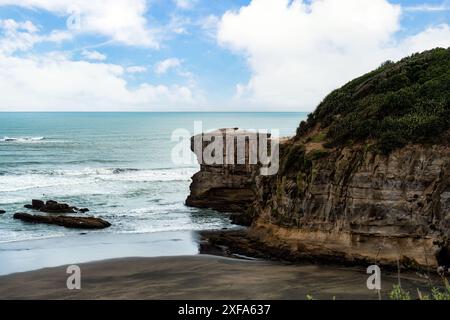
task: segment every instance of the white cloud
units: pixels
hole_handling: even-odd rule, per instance
[[[163,74],[167,72],[171,69],[179,67],[181,65],[181,61],[179,59],[175,58],[169,58],[158,62],[155,66],[155,72],[158,74]]]
[[[100,34],[109,37],[113,40],[128,45],[136,45],[156,48],[158,45],[154,32],[148,27],[148,23],[145,17],[147,10],[147,5],[146,0],[97,0],[95,1],[89,0],[0,0],[0,6],[5,5],[12,5],[35,9],[40,9],[49,11],[58,15],[68,17],[74,17],[77,22],[79,16],[79,30],[72,30],[75,32],[84,32]]]
[[[399,54],[397,55],[404,56],[413,53],[427,50],[431,48],[439,47],[446,48],[450,46],[450,26],[446,24],[442,24],[434,27],[430,27],[416,35],[407,38],[399,44],[398,48]]]
[[[146,110],[150,111],[158,108],[165,110],[172,108],[181,108],[194,105],[197,101],[194,94],[189,87],[177,85],[169,86],[144,83],[131,90],[124,79],[124,69],[117,65],[101,63],[92,63],[85,61],[73,61],[63,55],[59,56],[54,55],[50,56],[19,58],[0,54],[0,86],[5,94],[0,97],[0,111],[72,110],[79,111],[106,110],[110,111],[119,110]]]
[[[70,32],[66,30],[53,30],[46,38],[47,41],[56,42],[60,42],[70,40],[74,39],[73,38],[73,34]]]
[[[12,53],[16,51],[24,51],[29,49],[33,47],[35,43],[40,42],[42,37],[37,34],[38,29],[33,23],[29,21],[23,22],[18,22],[12,19],[8,19],[4,20],[0,20],[0,29],[2,36],[0,39],[0,52],[8,53]]]
[[[182,9],[191,9],[197,2],[197,0],[174,0],[176,6]]]
[[[81,53],[82,56],[86,59],[96,61],[103,61],[107,59],[107,56],[97,51],[83,50]]]
[[[4,31],[4,32],[8,33],[20,31],[24,31],[28,33],[34,33],[38,31],[40,29],[31,22],[32,21],[18,22],[12,19],[7,19],[5,20],[1,20],[0,22],[0,26]]]
[[[47,35],[42,35],[38,34],[39,28],[30,21],[21,22],[11,19],[6,19],[4,20],[0,20],[0,52],[11,54],[17,51],[26,51],[32,48],[36,44],[42,42],[60,42],[71,38],[69,34],[65,31],[55,30]]]
[[[443,2],[445,3],[435,5],[425,4],[418,5],[412,6],[408,6],[404,7],[405,12],[406,11],[413,12],[437,12],[450,11],[450,1]]]
[[[0,21],[0,87],[5,94],[0,96],[0,111],[8,111],[71,110],[78,111],[153,110],[157,107],[161,110],[180,109],[197,105],[202,99],[196,88],[189,85],[163,85],[147,83],[142,83],[131,89],[125,78],[127,72],[142,72],[146,68],[137,66],[126,68],[119,65],[103,63],[107,56],[95,51],[85,50],[81,53],[83,57],[94,62],[73,60],[69,52],[51,52],[44,54],[33,54],[31,50],[36,43],[47,41],[59,41],[66,38],[64,33],[53,32],[48,35],[41,35],[38,28],[29,21],[21,22],[9,19]],[[27,53],[22,56],[15,55],[19,51]]]
[[[386,0],[315,0],[309,1],[293,0],[252,0],[249,5],[241,7],[239,11],[228,11],[222,17],[218,27],[217,39],[220,44],[246,57],[252,74],[248,83],[236,85],[236,103],[256,106],[297,110],[312,110],[326,94],[348,81],[374,68],[387,59],[395,60],[408,54],[438,46],[450,46],[450,33],[447,25],[432,28],[400,42],[395,41],[394,35],[400,29],[401,7],[390,3]]]
[[[126,70],[127,73],[143,73],[147,71],[147,68],[142,66],[129,66],[131,67],[127,67]]]
[[[162,36],[165,40],[170,39],[173,34],[177,35],[188,34],[188,27],[192,25],[192,22],[190,18],[186,16],[175,14],[171,14],[169,23],[167,23],[161,31]]]
[[[220,20],[217,16],[213,15],[209,15],[204,18],[200,20],[199,25],[201,29],[205,31],[208,37],[214,37],[216,36]]]

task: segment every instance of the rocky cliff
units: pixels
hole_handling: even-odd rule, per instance
[[[226,213],[230,213],[233,221],[239,224],[248,225],[252,222],[252,218],[246,214],[255,200],[254,187],[255,178],[258,174],[258,165],[249,163],[248,152],[248,141],[244,152],[242,161],[238,162],[237,141],[238,138],[246,138],[254,136],[254,133],[234,128],[232,129],[222,129],[192,137],[191,144],[191,150],[195,153],[200,164],[200,171],[193,176],[190,188],[190,194],[186,200],[186,205],[192,207],[209,208]],[[202,152],[215,140],[210,137],[222,137],[224,142],[226,137],[233,140],[233,148],[231,158],[225,144],[223,150],[223,160],[230,160],[219,163],[206,163],[202,160]],[[196,138],[200,138],[202,147],[198,150],[195,150],[195,144]]]
[[[277,177],[257,177],[255,181],[256,198],[254,208],[258,217],[251,226],[250,234],[269,246],[296,252],[300,256],[359,262],[374,262],[393,265],[399,260],[403,265],[424,267],[447,263],[450,227],[450,148],[446,146],[432,146],[410,145],[385,156],[368,151],[363,147],[346,148],[319,154],[315,149],[307,151],[308,146],[293,144],[288,146],[284,156],[285,166],[289,160],[289,154],[302,162],[300,167],[287,166]]]
[[[274,176],[260,176],[253,170],[234,170],[226,166],[214,168],[202,166],[191,187],[190,204],[218,208],[223,211],[241,211],[252,224],[247,235],[273,252],[285,252],[299,259],[309,257],[360,263],[376,263],[388,265],[402,265],[424,268],[450,264],[450,149],[449,145],[450,119],[450,49],[437,49],[407,58],[397,63],[386,63],[378,69],[351,82],[328,96],[299,128],[295,137],[282,143],[280,151],[280,170]]]

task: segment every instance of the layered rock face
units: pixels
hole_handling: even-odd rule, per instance
[[[327,259],[395,265],[398,261],[405,265],[425,267],[447,264],[450,228],[450,148],[446,146],[430,146],[409,145],[386,156],[372,153],[361,147],[347,148],[328,152],[314,150],[307,152],[307,146],[293,144],[287,146],[282,158],[281,172],[275,177],[256,177],[255,182],[256,199],[254,206],[258,217],[252,225],[250,233],[271,247],[287,249],[301,255]],[[290,163],[292,157],[297,165]]]
[[[403,265],[418,267],[435,267],[442,264],[447,264],[450,228],[450,148],[446,146],[431,146],[409,145],[386,156],[371,152],[362,146],[339,149],[323,149],[319,144],[298,142],[294,140],[284,141],[281,147],[280,170],[275,176],[260,176],[255,166],[239,167],[235,169],[231,166],[202,166],[201,171],[194,176],[188,203],[193,206],[208,207],[227,212],[240,212],[240,220],[250,224],[249,236],[273,250],[292,253],[297,258],[318,258],[324,260],[395,265],[399,262]]]
[[[222,129],[198,136],[193,137],[191,141],[191,149],[195,153],[200,164],[200,171],[192,177],[192,182],[190,186],[190,194],[186,200],[186,205],[194,207],[209,208],[222,212],[232,213],[232,217],[237,222],[244,224],[250,223],[245,214],[255,199],[253,184],[255,176],[258,174],[258,165],[253,163],[249,159],[248,154],[249,142],[247,141],[245,153],[241,154],[237,153],[237,143],[238,139],[245,139],[249,137],[255,137],[255,133],[251,132],[235,129]],[[222,157],[223,161],[218,160],[217,162],[208,164],[207,161],[203,161],[203,152],[215,139],[210,137],[221,137],[223,149]],[[233,144],[232,149],[226,148],[226,139],[233,139]],[[195,145],[196,139],[200,139],[201,147],[196,150]]]
[[[200,171],[192,177],[193,182],[190,187],[191,193],[187,199],[186,204],[193,207],[210,208],[223,212],[245,212],[254,200],[254,194],[252,188],[252,174],[251,169],[244,166],[236,168],[228,166],[202,165]]]

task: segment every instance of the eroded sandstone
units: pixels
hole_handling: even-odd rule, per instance
[[[232,161],[226,162],[228,154],[224,146],[223,158],[225,163],[219,164],[206,164],[201,160],[202,155],[197,152],[200,150],[195,150],[195,137],[191,138],[191,150],[195,153],[200,164],[200,171],[192,177],[192,182],[190,186],[190,194],[186,200],[186,205],[194,207],[209,208],[222,212],[230,213],[233,220],[240,224],[248,225],[252,222],[245,213],[249,210],[255,198],[253,186],[254,179],[258,172],[258,165],[250,163],[248,156],[248,146],[244,158],[239,161],[239,156],[235,146],[233,150]],[[222,129],[202,135],[203,141],[200,153],[209,145],[207,135],[219,135],[225,137],[225,135],[237,142],[238,137],[244,138],[248,136],[254,136],[255,133],[234,128],[232,129]]]
[[[450,225],[450,187],[449,183],[450,167],[450,148],[443,146],[430,146],[410,145],[385,156],[373,153],[362,147],[346,148],[323,154],[317,160],[311,153],[306,153],[302,147],[291,145],[287,149],[297,148],[296,159],[307,164],[300,167],[288,166],[277,176],[269,178],[259,177],[255,179],[255,189],[258,196],[254,204],[258,215],[251,229],[252,234],[264,242],[290,248],[308,255],[329,256],[339,256],[344,259],[391,264],[395,264],[398,260],[405,265],[418,266],[436,266],[449,261],[438,261],[440,252],[448,248]],[[290,161],[286,152],[282,161]]]
[[[201,171],[194,176],[191,191],[197,200],[190,205],[202,204],[201,206],[218,208],[222,211],[239,211],[250,221],[248,236],[270,248],[272,254],[278,248],[280,252],[290,252],[295,258],[308,257],[351,262],[377,263],[387,265],[395,265],[399,262],[403,265],[421,268],[449,264],[448,258],[450,226],[450,148],[446,146],[409,145],[386,156],[375,153],[362,146],[325,150],[292,139],[282,145],[280,169],[277,175],[267,177],[258,175],[256,171],[241,171],[235,176],[231,167],[201,167]],[[219,192],[224,185],[227,192]],[[246,192],[240,192],[244,185]]]

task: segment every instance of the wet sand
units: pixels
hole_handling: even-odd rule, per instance
[[[14,274],[0,277],[0,299],[306,299],[306,295],[311,295],[317,299],[378,299],[377,293],[367,290],[366,281],[368,276],[362,268],[351,268],[317,265],[288,265],[275,262],[235,259],[206,255],[144,258],[126,258],[81,264],[81,290],[68,290],[66,286],[66,266]],[[402,279],[402,286],[410,291],[415,298],[416,288],[427,291],[428,282],[412,274],[403,274]],[[382,274],[382,294],[385,299],[393,284],[397,282],[397,275],[390,273]]]
[[[160,232],[140,234],[119,234],[99,232],[92,232],[70,236],[42,239],[0,243],[0,276],[21,272],[25,272],[45,268],[77,263],[82,263],[130,257],[147,257],[193,255],[198,254],[198,234],[193,231],[170,231],[168,232]]]

